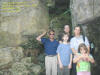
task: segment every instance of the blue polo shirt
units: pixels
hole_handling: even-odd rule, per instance
[[[55,40],[54,41],[50,41],[50,39],[46,38],[41,38],[41,42],[43,43],[45,50],[46,55],[56,55],[57,54],[56,51],[59,44],[59,42]]]

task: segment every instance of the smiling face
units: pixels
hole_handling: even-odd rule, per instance
[[[51,31],[49,33],[49,37],[50,39],[54,39],[55,32]]]
[[[75,36],[80,35],[80,27],[75,27],[74,31],[75,35]]]
[[[69,25],[65,25],[64,30],[65,33],[69,33],[70,32],[70,28]]]

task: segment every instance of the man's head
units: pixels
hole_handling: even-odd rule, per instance
[[[77,36],[79,36],[81,32],[81,27],[79,26],[75,26],[74,31],[75,36],[79,35]]]
[[[50,30],[49,33],[49,37],[50,39],[54,39],[55,31],[54,30]]]
[[[64,31],[65,33],[69,33],[70,31],[70,26],[69,25],[65,25],[64,27]]]

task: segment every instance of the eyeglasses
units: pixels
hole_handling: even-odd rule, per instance
[[[48,34],[51,35],[55,35],[53,34]]]

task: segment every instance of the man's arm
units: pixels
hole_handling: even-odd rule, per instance
[[[43,33],[36,38],[36,40],[41,41],[41,38],[45,35],[46,35],[47,32],[45,32]]]

